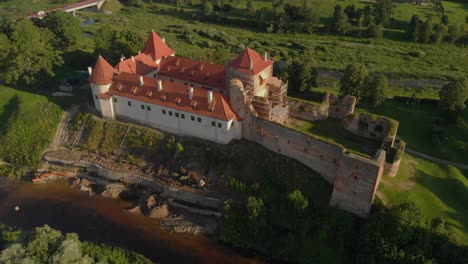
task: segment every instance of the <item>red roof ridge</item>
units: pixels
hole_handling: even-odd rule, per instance
[[[144,53],[151,56],[151,58],[155,61],[168,56],[175,54],[175,53],[156,32],[152,31],[150,33],[143,52]]]
[[[113,75],[114,71],[114,69],[100,54],[90,76],[88,80],[93,84],[98,85],[104,85],[111,84],[112,82]]]

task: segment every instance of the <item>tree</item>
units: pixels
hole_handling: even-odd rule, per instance
[[[447,15],[443,15],[441,18],[441,23],[445,25],[448,25],[449,23],[449,17]]]
[[[448,31],[448,27],[446,25],[442,24],[438,24],[437,26],[436,24],[434,38],[434,42],[438,45],[442,42]]]
[[[367,29],[367,36],[378,39],[378,38],[382,38],[384,29],[382,25],[375,25],[374,23],[370,23]]]
[[[51,43],[52,34],[49,30],[42,31],[29,20],[25,19],[20,21],[13,25],[12,34],[10,40],[10,44],[7,52],[5,52],[2,61],[8,62],[1,66],[1,73],[4,80],[7,84],[16,83],[22,81],[27,84],[31,84],[36,82],[39,76],[42,78],[54,75],[52,68],[64,64],[59,51],[55,50]]]
[[[371,23],[373,22],[372,14],[372,10],[370,6],[368,5],[367,5],[363,8],[362,15],[362,24],[363,26],[367,26]]]
[[[289,194],[288,199],[292,204],[297,211],[301,212],[305,210],[309,205],[309,203],[307,199],[302,193],[300,190],[295,190]]]
[[[375,16],[375,20],[376,24],[388,25],[390,21],[391,17],[393,13],[393,2],[390,0],[379,0],[375,5],[375,11],[374,9]]]
[[[411,19],[410,24],[407,30],[407,34],[409,39],[415,42],[417,42],[418,41],[419,31],[421,27],[421,23],[420,19],[418,15],[414,14]]]
[[[43,19],[39,20],[39,26],[48,29],[55,34],[55,47],[62,49],[70,49],[80,47],[83,43],[84,40],[82,27],[81,29],[80,24],[78,19],[69,13],[62,11],[57,11],[47,14]]]
[[[439,91],[439,95],[440,99],[439,104],[442,109],[451,112],[455,112],[464,110],[466,106],[465,105],[466,101],[468,98],[468,84],[466,79],[455,79],[457,80],[452,80]]]
[[[49,263],[54,264],[68,263],[85,264],[90,264],[95,263],[93,259],[87,256],[82,255],[81,247],[81,243],[79,240],[78,235],[73,233],[69,233],[62,242],[54,254],[53,254]]]
[[[203,14],[206,16],[210,16],[213,12],[214,8],[210,1],[205,1],[204,5],[203,6]]]
[[[19,264],[17,263],[26,264],[34,264],[35,262],[27,256],[26,251],[21,244],[16,243],[11,245],[7,248],[1,251],[0,256],[0,263],[9,264]]]
[[[335,32],[342,34],[346,34],[351,27],[350,23],[348,21],[347,15],[343,13],[339,15],[337,22],[334,27]]]
[[[288,68],[288,77],[289,77],[288,81],[290,86],[294,92],[298,94],[306,92],[310,92],[312,87],[317,87],[317,72],[315,68],[315,63],[309,56],[305,56],[302,58],[294,60]]]
[[[433,28],[433,26],[431,18],[427,18],[427,19],[422,26],[419,31],[419,35],[418,37],[419,41],[423,43],[427,43],[431,40]]]
[[[366,79],[368,75],[368,71],[364,65],[357,63],[349,64],[346,68],[344,75],[340,82],[340,95],[348,95],[355,96],[358,102],[363,92],[365,87]]]
[[[448,29],[448,31],[449,41],[453,44],[460,38],[461,34],[462,31],[460,26],[458,25],[450,25]]]
[[[248,218],[252,221],[256,220],[263,212],[264,208],[264,204],[262,199],[251,196],[248,197],[247,205],[247,209],[249,214]]]
[[[376,107],[380,105],[385,101],[388,83],[387,79],[385,75],[379,74],[374,77],[368,81],[366,95],[366,102],[368,106],[372,107]]]

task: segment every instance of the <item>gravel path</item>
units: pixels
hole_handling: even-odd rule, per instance
[[[408,148],[406,148],[405,151],[406,152],[413,155],[441,164],[447,165],[451,165],[460,169],[468,170],[468,165],[460,164],[462,163],[457,163],[449,161],[436,158],[419,152],[413,150]]]

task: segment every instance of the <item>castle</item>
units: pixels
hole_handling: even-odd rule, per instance
[[[285,124],[290,115],[290,103],[287,98],[287,84],[273,76],[273,61],[269,59],[267,53],[262,56],[248,48],[226,66],[210,63],[206,63],[176,56],[174,51],[166,44],[165,40],[152,31],[142,52],[129,58],[122,58],[114,68],[100,55],[93,69],[89,67],[89,77],[95,108],[104,118],[128,120],[180,135],[196,137],[224,144],[241,138],[259,143],[269,149],[297,160],[319,172],[334,188],[330,202],[333,205],[361,216],[367,216],[370,212],[377,188],[384,170],[388,172],[398,170],[399,162],[386,162],[386,151],[395,148],[394,144],[396,131],[390,133],[388,128],[381,132],[382,146],[373,158],[362,157],[348,152],[340,145],[332,144],[288,128]],[[343,117],[353,113],[354,105],[353,100],[352,109],[341,115],[337,106],[331,115]],[[347,126],[351,132],[357,120],[348,119]],[[349,97],[344,102],[349,106]]]

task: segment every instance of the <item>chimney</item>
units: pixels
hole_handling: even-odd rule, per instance
[[[164,37],[163,36],[162,40],[165,44],[166,42],[166,41]]]
[[[269,52],[265,51],[264,57],[265,63],[267,61],[268,57],[268,53]]]
[[[208,101],[208,105],[211,104],[213,97],[213,92],[210,90],[208,90],[207,95]]]
[[[139,56],[141,53],[141,51],[138,51]]]
[[[133,55],[132,54],[131,59],[134,63],[135,60]]]
[[[139,76],[139,81],[140,87],[143,86],[144,83],[143,76]]]
[[[123,62],[124,61],[124,57],[122,56],[121,55],[120,62]]]
[[[250,59],[250,70],[253,70],[253,61],[254,60]]]
[[[193,98],[193,90],[194,88],[193,87],[189,87],[189,99],[192,100]]]
[[[163,88],[162,83],[162,81],[160,80],[158,80],[157,83],[158,92],[161,92]]]
[[[91,77],[92,74],[92,67],[90,66],[88,66],[88,72]]]

